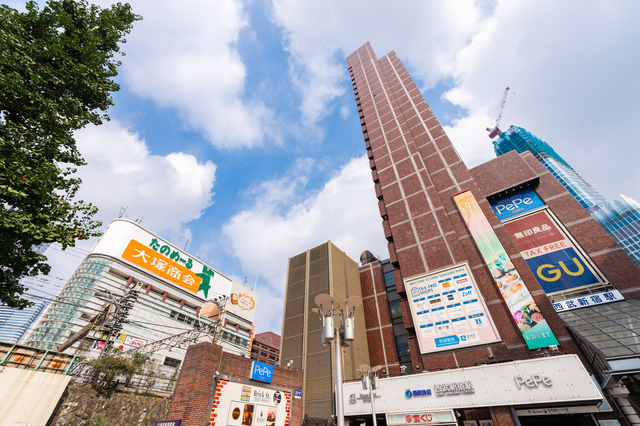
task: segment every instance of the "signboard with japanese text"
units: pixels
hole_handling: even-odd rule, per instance
[[[604,400],[601,393],[577,355],[571,354],[484,365],[401,376],[380,378],[378,391],[382,396],[375,398],[375,409],[377,413],[398,413],[416,415],[473,407],[518,406],[536,407],[568,402],[572,404],[583,403],[598,403]],[[357,396],[363,394],[361,381],[343,383],[343,396],[344,412],[346,416],[366,415],[371,413],[371,402]],[[411,392],[407,396],[407,390],[426,390],[417,397]]]
[[[270,389],[223,380],[219,380],[216,389],[216,402],[212,407],[210,419],[214,419],[215,425],[236,426],[288,426],[290,421],[291,405],[291,393],[278,390]]]
[[[529,349],[537,349],[559,344],[557,340],[523,280],[518,272],[470,190],[452,196],[483,258],[493,277],[494,281],[504,300]]]
[[[135,240],[131,240],[122,254],[122,258],[131,262],[141,267],[196,294],[201,289],[202,277],[198,276],[192,271],[163,255],[154,251],[149,247]]]
[[[491,206],[498,218],[502,221],[519,215],[529,211],[544,207],[545,205],[531,188],[527,188],[516,193],[491,202]]]
[[[424,425],[448,423],[449,424],[456,423],[456,418],[452,410],[446,411],[425,411],[401,413],[387,413],[386,415],[387,425]]]
[[[446,270],[431,274],[405,280],[405,286],[421,352],[428,353],[501,341],[467,265],[463,264]]]
[[[562,230],[558,228],[547,211],[541,211],[503,224],[507,231],[543,289],[547,294],[601,282],[596,276],[589,263],[578,251]]]
[[[149,273],[168,284],[190,293],[203,300],[211,300],[217,297],[226,296],[232,299],[232,293],[238,295],[236,301],[242,305],[234,305],[232,300],[228,304],[228,308],[236,315],[252,323],[255,311],[256,294],[188,253],[142,227],[140,224],[124,219],[115,219],[109,225],[107,229],[91,250],[91,254],[100,254],[123,260],[132,265]]]
[[[570,299],[554,302],[553,305],[556,312],[563,312],[576,309],[598,305],[624,300],[626,299],[620,292],[619,290],[612,290],[593,294],[591,294]]]

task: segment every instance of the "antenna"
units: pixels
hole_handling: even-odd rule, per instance
[[[125,207],[121,206],[118,218],[122,218],[124,214],[128,208],[129,207]]]
[[[259,271],[256,272],[256,277],[252,290],[254,293],[256,290],[258,277],[258,273]]]
[[[183,251],[186,251],[188,245],[190,241],[190,239],[187,239],[187,240],[184,247]]]
[[[202,252],[201,250],[197,255],[197,258],[200,259]]]
[[[246,286],[248,280],[248,276],[245,276],[244,283],[243,281],[243,286],[247,287]]]

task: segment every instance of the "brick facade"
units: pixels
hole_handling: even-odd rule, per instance
[[[289,392],[298,389],[302,389],[303,377],[303,371],[299,369],[288,369],[275,367],[272,384],[249,381],[252,360],[222,351],[222,347],[206,342],[190,346],[187,351],[175,392],[168,411],[167,420],[182,419],[182,426],[209,426],[210,416],[215,398],[215,391],[218,384],[218,377],[222,377],[226,380],[255,385],[260,387]],[[302,425],[302,399],[295,399],[291,396],[291,411],[289,425]]]
[[[409,345],[413,367],[417,371],[461,368],[492,362],[500,362],[530,358],[538,354],[528,349],[453,199],[454,194],[470,190],[517,269],[559,342],[560,353],[580,353],[560,318],[503,226],[493,212],[487,198],[504,191],[531,186],[613,285],[627,297],[640,297],[640,269],[533,155],[513,152],[469,170],[461,158],[394,51],[378,59],[368,42],[346,58],[361,124],[391,264],[395,267],[394,274],[396,290],[403,299],[400,304],[404,326],[410,331]],[[403,280],[463,263],[468,264],[502,341],[495,343],[434,353],[420,354]],[[386,330],[392,330],[387,303],[380,297],[386,294],[379,260],[360,266],[360,274],[371,362],[385,366],[389,375],[399,375],[398,361],[389,355],[397,352],[392,336],[387,337]],[[497,425],[512,422],[510,412],[495,406],[491,414]]]

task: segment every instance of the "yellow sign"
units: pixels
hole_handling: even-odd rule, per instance
[[[131,240],[122,255],[123,258],[155,274],[195,293],[197,293],[202,278],[198,276],[192,271],[166,257],[150,248],[135,240]]]

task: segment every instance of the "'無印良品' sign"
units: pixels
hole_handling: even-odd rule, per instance
[[[504,228],[508,233],[543,289],[547,294],[587,285],[600,283],[589,263],[577,250],[561,229],[559,229],[547,211],[541,211],[517,219],[504,224]]]
[[[471,191],[468,190],[452,196],[483,258],[493,277],[494,281],[504,300],[529,349],[535,349],[558,345],[558,342],[528,289],[477,202]]]

